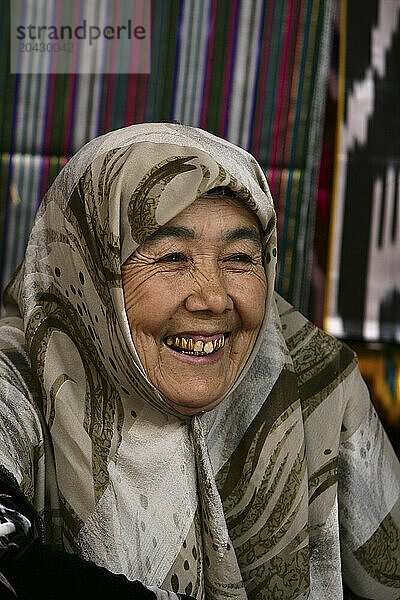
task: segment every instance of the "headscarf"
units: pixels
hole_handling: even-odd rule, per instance
[[[400,567],[400,466],[383,432],[358,373],[354,354],[344,345],[324,334],[272,291],[276,259],[276,226],[271,197],[262,171],[251,154],[201,130],[178,125],[148,124],[128,127],[93,140],[72,158],[58,177],[40,206],[22,264],[5,294],[10,317],[0,320],[0,469],[13,478],[38,512],[39,531],[45,540],[145,584],[195,596],[199,600],[245,599],[276,600],[338,600],[343,597],[342,570],[347,585],[360,597],[397,598]],[[148,380],[136,352],[128,324],[121,281],[121,265],[149,235],[199,197],[216,188],[228,188],[257,215],[263,231],[268,290],[263,321],[255,345],[226,398],[213,410],[189,418],[169,407]]]
[[[399,499],[399,491],[389,474],[393,462],[383,462],[387,449],[383,441],[371,461],[381,481],[391,481],[371,511],[358,515],[363,490],[381,486],[361,474],[359,445],[364,435],[377,440],[380,435],[356,372],[353,353],[321,332],[273,293],[276,258],[276,222],[271,196],[261,168],[249,153],[200,129],[170,124],[143,124],[112,132],[90,142],[67,163],[40,206],[22,263],[5,294],[10,320],[3,320],[0,335],[1,375],[12,402],[0,403],[0,425],[12,433],[0,441],[3,467],[13,476],[39,513],[44,539],[135,580],[209,600],[260,598],[336,600],[342,597],[337,489],[338,457],[342,437],[342,524],[351,564],[375,574],[375,561],[358,552],[359,544],[366,544]],[[253,349],[226,398],[213,410],[189,418],[169,407],[149,381],[137,355],[126,317],[120,267],[146,238],[198,198],[215,188],[228,187],[258,218],[263,231],[264,261],[268,288],[264,319]],[[385,521],[385,531],[399,532]]]
[[[41,390],[42,410],[54,449],[59,507],[51,506],[51,512],[61,511],[62,545],[110,569],[158,586],[168,579],[172,568],[172,585],[201,597],[204,580],[216,598],[227,589],[233,597],[246,598],[245,590],[215,478],[237,448],[273,386],[285,362],[273,299],[276,258],[276,231],[273,204],[264,174],[254,158],[242,149],[199,129],[173,124],[136,125],[106,134],[88,143],[66,165],[42,202],[27,246],[25,259],[5,294],[8,314],[21,314],[30,364]],[[187,418],[167,405],[145,375],[129,331],[121,280],[121,265],[147,237],[206,192],[217,187],[227,187],[257,215],[264,233],[265,265],[268,288],[264,319],[255,346],[228,396],[213,413]],[[46,498],[36,499],[47,516]],[[262,363],[263,378],[256,376]],[[262,343],[268,327],[268,343]],[[254,372],[245,376],[256,362]]]

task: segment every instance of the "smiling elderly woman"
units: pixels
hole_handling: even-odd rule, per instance
[[[266,179],[252,155],[199,129],[177,125],[145,124],[113,132],[90,142],[63,169],[41,205],[29,240],[24,261],[6,291],[5,301],[9,316],[0,322],[0,442],[1,472],[0,568],[4,593],[24,598],[177,598],[176,593],[202,599],[337,600],[343,598],[396,599],[400,593],[400,491],[398,463],[371,406],[352,351],[311,324],[273,291],[277,251],[275,215]]]
[[[132,335],[140,360],[149,379],[169,404],[182,414],[190,415],[216,407],[229,392],[247,361],[255,344],[264,316],[267,287],[266,275],[263,264],[262,236],[257,218],[239,199],[223,195],[216,195],[212,191],[196,200],[147,239],[123,265],[122,276],[126,309]]]

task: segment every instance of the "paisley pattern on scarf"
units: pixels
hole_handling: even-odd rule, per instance
[[[321,332],[273,292],[276,255],[275,215],[265,176],[253,158],[244,151],[199,129],[176,125],[147,124],[129,127],[91,141],[67,164],[41,204],[23,262],[6,292],[6,303],[11,316],[0,321],[0,454],[3,468],[13,476],[42,519],[41,531],[45,539],[126,577],[206,600],[238,599],[335,600],[342,597],[342,569],[348,587],[360,596],[372,580],[375,598],[397,598],[400,592],[396,575],[400,565],[398,536],[400,484],[398,464],[371,408],[353,353],[344,345]],[[190,418],[175,412],[149,383],[134,347],[125,311],[120,266],[147,237],[209,189],[227,185],[257,214],[265,234],[265,265],[268,287],[264,321],[251,355],[226,399],[213,411]]]
[[[186,164],[189,160],[196,158],[194,155],[187,157],[172,157],[165,160],[153,167],[145,176],[134,191],[128,207],[128,219],[131,226],[131,237],[141,243],[148,237],[157,230],[159,226],[156,219],[156,210],[162,193],[169,182],[175,177],[183,173],[197,169],[194,165]]]

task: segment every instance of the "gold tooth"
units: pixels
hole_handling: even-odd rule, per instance
[[[222,337],[215,340],[214,345],[214,347],[216,350],[221,348],[223,346],[224,342],[224,337]]]
[[[224,346],[225,342],[225,335],[213,341],[208,342],[204,343],[203,341],[199,340],[195,342],[192,338],[181,338],[177,336],[175,337],[168,336],[166,341],[167,345],[171,346],[173,345],[177,347],[190,352],[194,352],[197,356],[201,354],[208,354]]]
[[[203,349],[205,353],[209,354],[214,351],[213,342],[211,341],[204,343],[204,349]]]

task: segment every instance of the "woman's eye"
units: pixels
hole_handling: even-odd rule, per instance
[[[244,253],[239,253],[230,256],[226,259],[224,260],[230,262],[249,263],[253,263],[254,261],[252,257]]]
[[[161,263],[168,263],[187,262],[188,258],[182,253],[170,253],[158,259],[156,262]]]

